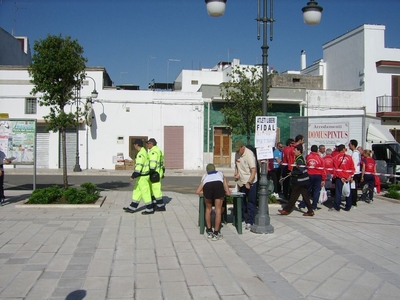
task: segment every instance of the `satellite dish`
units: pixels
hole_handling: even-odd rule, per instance
[[[86,104],[86,114],[85,121],[86,125],[90,127],[92,126],[93,113],[92,102],[91,104],[90,102]]]

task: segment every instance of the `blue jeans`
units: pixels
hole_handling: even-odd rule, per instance
[[[335,210],[340,210],[341,202],[342,195],[343,183],[340,178],[336,178],[335,181],[335,199],[334,204],[333,206]],[[346,198],[345,210],[350,210],[352,206],[352,201],[351,192],[350,195],[347,197]]]
[[[312,207],[314,211],[317,207],[318,202],[321,189],[322,176],[320,175],[309,175],[309,179],[308,192],[312,199]]]
[[[257,183],[253,183],[252,185],[251,183],[250,189],[247,189],[244,184],[243,186],[239,188],[239,192],[244,193],[245,195],[242,199],[242,219],[245,220],[246,224],[248,223],[252,225],[254,224],[256,208],[257,190]],[[245,218],[245,214],[247,211],[247,218]]]

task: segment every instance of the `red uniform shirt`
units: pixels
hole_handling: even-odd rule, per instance
[[[318,153],[316,152],[312,152],[307,156],[306,161],[306,163],[309,176],[310,175],[321,175],[322,177],[322,181],[326,181],[326,172],[324,168],[324,163],[322,159]]]
[[[363,162],[365,165],[365,172],[370,173],[374,173],[375,171],[375,164],[376,164],[374,159],[370,157],[367,157],[366,159],[365,157]]]
[[[346,180],[355,173],[355,169],[353,160],[351,156],[341,152],[333,158],[334,168],[334,175],[339,178],[345,178]]]

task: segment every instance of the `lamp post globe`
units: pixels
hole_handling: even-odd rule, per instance
[[[309,1],[306,6],[302,8],[303,14],[303,18],[304,22],[308,25],[316,25],[320,23],[323,9],[322,7],[318,5],[318,3],[313,0]]]
[[[226,1],[228,0],[205,0],[208,14],[213,17],[219,17],[223,15],[225,11],[226,5]]]

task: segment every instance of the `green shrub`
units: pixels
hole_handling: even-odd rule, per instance
[[[30,204],[52,204],[56,203],[65,204],[84,204],[93,203],[100,197],[100,193],[97,189],[97,186],[91,183],[87,182],[82,184],[80,189],[70,187],[66,190],[57,186],[50,187],[42,189],[38,189],[33,192],[27,203]]]
[[[393,184],[389,185],[388,191],[385,195],[385,197],[396,199],[400,199],[400,194],[399,189],[400,191],[400,185],[398,184]]]
[[[51,187],[42,189],[38,189],[34,190],[28,201],[29,204],[50,204],[56,202],[61,196],[60,188],[58,186],[55,186]]]
[[[90,182],[82,183],[80,187],[85,190],[87,194],[93,195],[95,194],[99,195],[99,191],[97,190],[97,186],[94,184]]]

